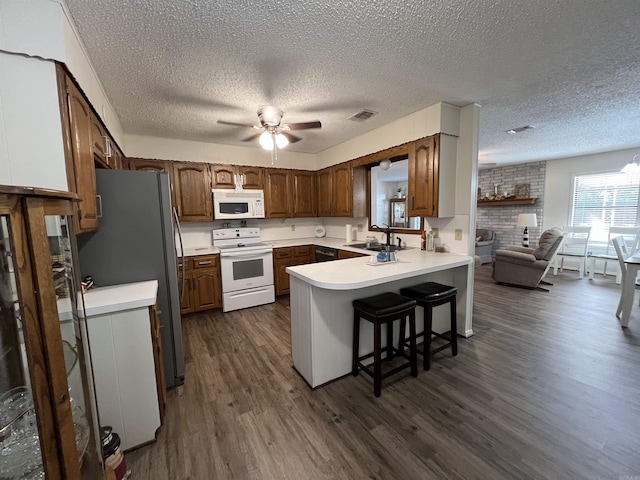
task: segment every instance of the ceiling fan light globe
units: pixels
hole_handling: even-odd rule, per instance
[[[282,149],[286,147],[289,143],[289,140],[283,135],[279,133],[275,136],[275,141],[278,148]]]
[[[265,131],[260,135],[259,142],[263,149],[268,150],[272,150],[274,146],[274,142],[271,134],[267,131]]]

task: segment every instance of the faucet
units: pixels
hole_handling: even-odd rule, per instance
[[[389,247],[391,246],[391,235],[392,237],[391,227],[388,225],[383,223],[383,225],[387,228],[383,228],[375,224],[370,227],[374,228],[374,227],[384,231],[384,233],[386,236],[386,246]]]

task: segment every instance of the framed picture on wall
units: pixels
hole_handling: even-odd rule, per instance
[[[530,184],[517,184],[515,187],[515,198],[518,199],[530,198]]]

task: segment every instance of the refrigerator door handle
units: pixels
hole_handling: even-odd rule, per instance
[[[180,246],[180,256],[178,256],[178,268],[179,270],[181,265],[182,269],[182,280],[179,285],[180,285],[180,290],[179,292],[180,300],[181,304],[183,301],[185,286],[185,270],[184,251],[181,230],[177,211],[174,207],[173,211],[175,222],[176,229],[178,233],[179,240]]]

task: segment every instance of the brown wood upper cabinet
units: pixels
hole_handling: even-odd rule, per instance
[[[262,167],[248,166],[217,164],[212,164],[211,168],[212,188],[235,188],[235,175],[242,175],[242,185],[244,189],[264,189],[264,170]]]
[[[266,218],[278,218],[311,217],[315,216],[315,173],[310,171],[279,169],[267,169],[265,171],[265,208]]]
[[[109,136],[96,115],[92,113],[91,118],[91,132],[93,155],[94,162],[99,166],[106,168],[114,168],[112,156],[112,144]]]
[[[366,171],[364,167],[352,167],[351,162],[346,162],[323,169],[317,172],[317,216],[346,217],[366,217]]]
[[[292,184],[294,213],[294,217],[312,217],[316,216],[316,191],[315,172],[311,171],[292,171]]]
[[[452,217],[455,213],[455,139],[451,137],[442,137],[438,134],[415,141],[409,146],[408,217],[418,216],[429,217]],[[444,138],[449,150],[448,157],[450,161],[446,164],[441,162],[441,142]]]
[[[68,175],[69,181],[69,189],[81,196],[81,201],[75,204],[74,208],[77,214],[74,218],[76,233],[80,233],[97,230],[99,225],[96,192],[96,184],[92,132],[93,124],[92,113],[88,103],[78,88],[68,76],[59,74],[58,78],[60,83],[64,83],[62,90],[66,99],[66,111],[62,112],[63,128],[69,150],[66,154],[69,160],[66,167],[74,173]]]
[[[128,158],[128,167],[130,170],[145,171],[165,172],[172,173],[171,163],[170,161],[149,159],[139,158],[135,158],[131,157],[133,158]]]
[[[113,145],[112,150],[113,157],[112,168],[120,170],[121,169],[128,169],[126,162],[126,158],[117,146]]]
[[[209,165],[204,163],[182,162],[172,162],[173,170],[173,181],[175,200],[178,216],[181,221],[193,222],[200,221],[213,221],[213,215],[211,185],[211,179],[209,169]]]

